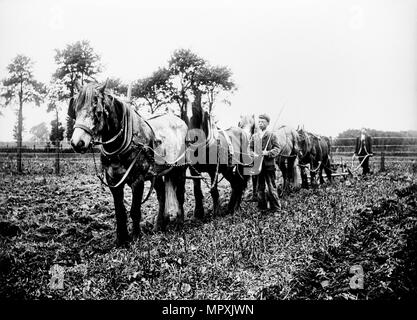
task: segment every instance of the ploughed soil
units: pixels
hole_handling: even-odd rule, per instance
[[[282,209],[275,212],[259,212],[254,202],[244,201],[241,210],[233,215],[211,216],[211,201],[207,186],[203,182],[206,214],[204,221],[192,220],[194,202],[192,192],[192,182],[188,181],[185,207],[186,221],[182,230],[171,228],[165,233],[152,233],[151,226],[158,207],[155,194],[143,205],[143,237],[125,248],[116,248],[114,209],[110,192],[102,187],[97,179],[87,167],[73,166],[65,167],[64,174],[58,176],[47,172],[26,173],[21,175],[0,172],[0,298],[21,299],[308,299],[415,299],[417,295],[416,247],[417,243],[417,184],[414,168],[403,164],[366,177],[353,177],[346,180],[341,179],[318,188],[293,192],[282,199]],[[230,194],[227,182],[223,180],[220,185],[223,213]],[[131,196],[127,187],[125,204],[130,205]],[[351,274],[352,267],[363,271]],[[250,198],[250,186],[245,197]]]

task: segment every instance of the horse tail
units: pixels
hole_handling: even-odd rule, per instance
[[[179,212],[180,212],[180,207],[178,199],[177,199],[175,182],[174,181],[170,175],[169,174],[164,177],[165,181],[165,199],[164,214],[165,218],[169,221],[175,221]]]

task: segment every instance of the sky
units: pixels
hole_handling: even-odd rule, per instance
[[[105,69],[100,78],[116,77],[128,82],[151,75],[158,68],[166,65],[174,50],[181,48],[190,49],[214,65],[227,66],[232,70],[237,90],[230,98],[231,106],[219,103],[214,107],[219,126],[226,128],[237,124],[240,114],[252,114],[269,113],[273,123],[295,126],[304,125],[306,130],[333,137],[347,129],[364,127],[381,130],[417,130],[417,1],[405,0],[315,0],[269,1],[205,0],[156,0],[150,1],[100,0],[0,0],[0,80],[7,77],[7,66],[17,54],[25,54],[35,62],[34,75],[37,80],[48,83],[57,67],[54,61],[55,49],[63,49],[68,44],[87,39],[100,57]],[[31,127],[44,121],[49,124],[53,115],[46,113],[46,106],[24,105],[24,125],[28,132]],[[15,105],[0,110],[0,141],[12,141],[12,129],[16,120]]]

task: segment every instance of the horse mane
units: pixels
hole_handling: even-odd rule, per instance
[[[91,83],[84,85],[78,94],[76,99],[75,100],[75,106],[74,110],[80,110],[84,105],[88,105],[91,106],[93,102],[93,100],[95,85]]]
[[[197,92],[195,96],[195,99],[192,104],[192,115],[190,119],[190,124],[189,128],[192,129],[202,129],[207,137],[208,137],[209,132],[210,128],[209,122],[210,118],[210,114],[206,111],[203,110],[201,103],[201,92]]]
[[[257,132],[258,130],[256,123],[255,117],[252,113],[252,115],[241,115],[241,121],[239,121],[238,126],[239,128],[244,129],[248,128],[250,136],[251,136]]]

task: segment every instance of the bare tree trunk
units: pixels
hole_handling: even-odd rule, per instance
[[[22,171],[22,139],[23,119],[23,113],[22,108],[23,110],[23,90],[22,83],[21,83],[19,95],[19,102],[18,123],[17,144],[17,169],[20,174]]]
[[[60,150],[60,143],[58,134],[59,132],[58,112],[56,108],[56,133],[57,137],[56,142],[56,149],[55,166],[55,173],[58,175],[60,172],[60,158],[59,154]]]

